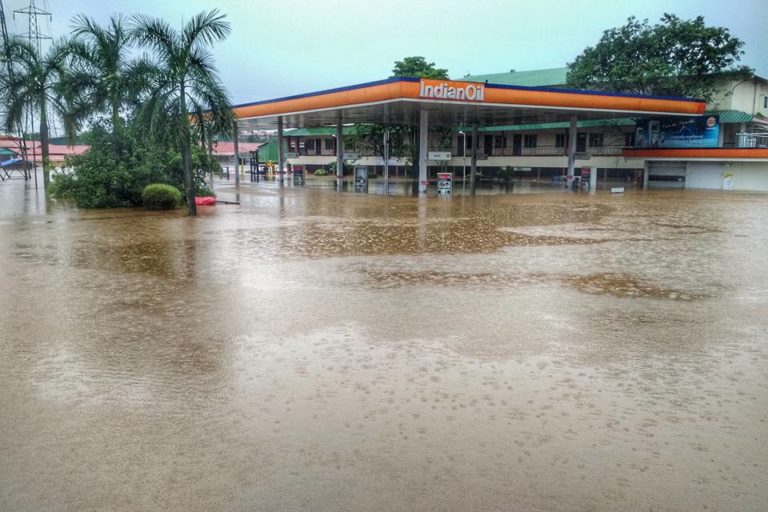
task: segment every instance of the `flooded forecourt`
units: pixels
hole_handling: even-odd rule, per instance
[[[245,183],[237,196],[232,185],[217,183],[220,198],[242,202],[200,210],[199,217],[129,210],[82,211],[47,202],[20,182],[0,184],[0,510],[31,511],[452,510],[575,510],[764,511],[768,503],[768,194],[679,191],[630,191],[620,196],[545,192],[419,199]]]

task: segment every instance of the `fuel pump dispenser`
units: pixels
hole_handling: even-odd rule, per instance
[[[452,188],[453,178],[452,173],[448,173],[438,172],[437,175],[437,188],[438,196],[449,197],[452,195]]]
[[[355,192],[368,192],[368,166],[355,166]]]
[[[293,186],[303,186],[305,183],[304,168],[303,166],[293,165]]]

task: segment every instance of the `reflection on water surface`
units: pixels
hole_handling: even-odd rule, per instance
[[[242,203],[205,209],[193,220],[181,212],[83,211],[50,202],[15,182],[0,184],[0,474],[0,509],[5,510],[487,510],[765,510],[768,451],[768,353],[766,349],[768,298],[768,198],[763,195],[671,191],[590,196],[560,192],[424,199],[261,184],[217,185],[221,198]]]

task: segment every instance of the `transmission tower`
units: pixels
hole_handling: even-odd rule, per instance
[[[0,0],[0,32],[2,47],[2,51],[0,54],[0,63],[6,67],[7,78],[12,81],[13,73],[13,66],[9,44],[9,39],[3,2]],[[19,137],[15,140],[19,148],[19,153],[24,161],[27,159],[26,145],[23,134],[23,130],[19,128],[18,133]],[[0,118],[4,119],[8,112],[3,112]],[[23,177],[28,178],[26,171]]]
[[[26,8],[14,10],[14,19],[16,14],[24,15],[28,17],[28,31],[19,35],[21,38],[30,40],[30,43],[34,45],[38,55],[42,54],[42,40],[52,40],[52,36],[40,32],[39,17],[48,17],[50,22],[52,19],[52,13],[36,6],[35,0],[29,0],[29,4]],[[21,139],[20,146],[25,159],[27,159],[27,154],[25,130],[20,130]],[[36,148],[36,144],[33,140],[32,144],[33,162],[37,162]],[[34,119],[34,114],[30,111],[26,119],[30,120]],[[37,173],[35,168],[33,172],[35,180],[35,186],[37,189]],[[26,128],[31,127],[25,121]]]
[[[28,16],[28,32],[19,35],[21,38],[28,39],[35,44],[39,54],[41,50],[41,40],[52,40],[51,36],[41,33],[38,20],[38,17],[47,17],[52,21],[52,15],[51,13],[36,6],[35,0],[30,0],[27,8],[15,10],[13,15],[20,14]]]

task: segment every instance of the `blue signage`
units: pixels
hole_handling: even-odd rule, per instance
[[[711,115],[686,118],[678,118],[658,120],[645,120],[637,122],[636,135],[636,147],[662,148],[714,148],[718,147],[720,125],[718,116]]]

